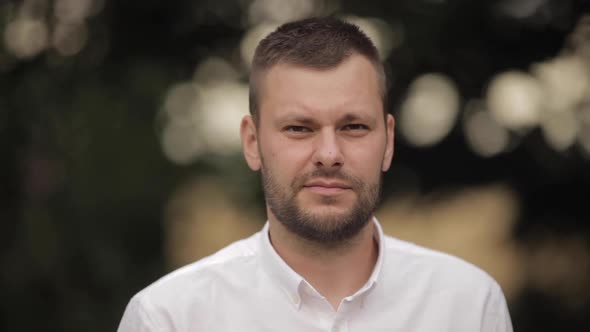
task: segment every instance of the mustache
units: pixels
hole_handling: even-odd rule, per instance
[[[296,178],[293,184],[293,190],[299,190],[304,187],[305,183],[306,183],[315,178],[330,179],[334,179],[339,180],[345,182],[350,185],[353,189],[357,189],[363,186],[363,181],[338,169],[333,170],[325,169],[317,169],[313,171],[302,175]]]

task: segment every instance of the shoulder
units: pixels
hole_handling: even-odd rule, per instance
[[[455,326],[452,330],[506,331],[512,331],[511,323],[504,295],[500,286],[489,274],[478,267],[456,256],[430,249],[408,242],[385,236],[384,241],[384,260],[381,277],[388,282],[383,283],[384,293],[388,294],[393,293],[398,301],[430,317],[442,317]],[[466,329],[458,328],[457,326],[470,326]]]
[[[248,238],[235,242],[213,254],[169,273],[142,290],[138,295],[149,298],[154,297],[160,298],[173,295],[180,295],[185,294],[190,290],[196,290],[200,288],[210,286],[212,282],[218,282],[234,275],[241,270],[248,269],[253,264],[258,253],[258,242],[259,232]]]
[[[436,285],[448,290],[457,289],[465,290],[471,292],[475,290],[480,290],[484,292],[493,292],[500,291],[497,282],[486,272],[473,264],[453,255],[424,247],[388,236],[384,236],[384,247],[386,252],[387,264],[392,264],[398,268],[402,269],[408,276],[412,276],[417,281],[424,281],[431,285]]]
[[[248,279],[253,277],[257,262],[256,258],[259,252],[259,232],[250,237],[236,242],[209,256],[180,268],[164,276],[139,292],[131,299],[125,311],[119,331],[128,331],[143,330],[135,328],[126,329],[122,326],[138,326],[136,324],[149,324],[150,329],[160,330],[161,326],[166,326],[172,322],[182,321],[182,317],[188,317],[202,311],[197,309],[210,306],[212,300],[220,289],[238,289],[254,281]]]

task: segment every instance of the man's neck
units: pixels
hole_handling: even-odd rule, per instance
[[[295,271],[303,277],[319,292],[327,299],[336,311],[342,299],[355,293],[367,282],[374,268],[378,254],[378,247],[374,239],[375,225],[370,221],[354,238],[335,246],[327,246],[311,242],[296,235],[287,230],[280,222],[269,218],[269,233],[272,245],[281,258]]]

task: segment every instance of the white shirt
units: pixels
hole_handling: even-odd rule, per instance
[[[268,222],[261,231],[246,239],[234,243],[210,256],[172,272],[141,291],[132,298],[126,309],[119,327],[118,332],[177,331],[204,331],[209,332],[226,331],[296,331],[300,332],[329,331],[370,332],[375,331],[434,332],[511,332],[512,326],[504,296],[498,284],[487,274],[478,268],[457,258],[384,235],[379,224],[375,219],[376,238],[379,244],[379,255],[371,276],[365,285],[353,295],[343,299],[337,311],[304,279],[287,265],[274,250],[268,238]]]

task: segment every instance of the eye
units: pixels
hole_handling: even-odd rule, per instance
[[[363,124],[348,124],[342,127],[343,130],[351,130],[355,131],[360,130],[368,130],[369,128],[369,127]]]
[[[311,129],[303,126],[297,126],[294,125],[290,126],[286,126],[283,130],[287,132],[294,133],[302,133],[311,132]]]

